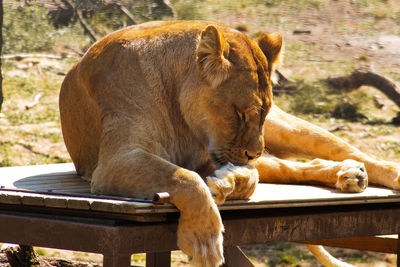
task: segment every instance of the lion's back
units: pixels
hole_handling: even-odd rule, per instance
[[[170,60],[164,64],[173,64],[180,69],[184,64],[176,64],[176,58],[180,56],[183,50],[195,50],[196,36],[206,24],[205,22],[151,22],[140,25],[136,25],[111,33],[94,44],[83,57],[69,72],[65,78],[61,88],[59,104],[62,128],[65,144],[79,174],[89,179],[97,165],[102,129],[101,121],[105,109],[134,109],[132,103],[121,88],[129,88],[129,90],[141,90],[148,85],[149,81],[155,81],[161,69],[166,72],[172,72],[171,68],[161,66],[161,61]],[[171,37],[178,39],[189,39],[181,41],[182,47],[171,48],[169,56],[158,53],[164,49],[160,45]],[[141,107],[152,104],[154,100],[147,97],[141,97]],[[143,60],[151,63],[148,68],[150,71],[143,69]],[[148,112],[146,116],[154,116]],[[187,60],[193,61],[194,57]],[[158,69],[153,68],[157,64]],[[157,49],[161,50],[154,53]]]
[[[135,117],[135,133],[139,135],[148,135],[149,128],[155,140],[159,140],[163,147],[174,155],[183,150],[170,144],[172,138],[181,138],[188,132],[181,111],[176,103],[176,91],[184,85],[195,86],[198,76],[196,58],[196,51],[200,33],[210,24],[216,25],[228,37],[236,40],[239,33],[221,24],[201,21],[173,21],[171,22],[153,22],[132,26],[112,33],[95,43],[67,75],[62,85],[60,95],[60,112],[64,141],[79,174],[89,179],[97,165],[101,136],[104,131],[104,114],[111,111]],[[146,124],[147,133],[139,129],[141,124]],[[177,122],[181,122],[183,128],[177,130]],[[192,137],[184,136],[192,143]],[[139,110],[140,116],[135,115]]]

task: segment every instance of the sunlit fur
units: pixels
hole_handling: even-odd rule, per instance
[[[253,193],[259,180],[259,175],[257,169],[250,165],[238,166],[229,163],[214,172],[214,176],[207,177],[207,183],[213,196],[213,197],[217,204],[222,204],[227,198],[232,199],[248,199]]]
[[[279,53],[282,42],[266,35],[264,39],[271,42],[271,51],[262,51],[256,42],[239,32],[217,23],[193,21],[176,22],[152,22],[127,28],[111,34],[94,44],[66,76],[60,92],[60,112],[64,140],[78,173],[91,182],[92,192],[104,194],[150,198],[157,192],[169,192],[172,202],[180,211],[177,243],[180,249],[192,258],[192,263],[198,266],[217,266],[223,262],[222,221],[212,195],[204,180],[208,177],[209,186],[218,190],[218,179],[229,178],[228,185],[232,190],[222,198],[248,198],[253,192],[258,181],[258,171],[247,163],[259,157],[264,150],[263,123],[272,103],[272,90],[270,80],[272,63],[267,58],[278,57],[269,53]],[[232,166],[219,171],[215,169],[224,165]]]
[[[225,58],[229,52],[229,45],[218,30],[212,26],[208,26],[201,34],[199,44],[197,48],[197,60],[201,73],[204,78],[210,82],[211,86],[217,87],[225,80],[229,77],[230,73],[231,63]]]

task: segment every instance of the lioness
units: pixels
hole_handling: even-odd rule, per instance
[[[228,198],[249,198],[258,182],[291,183],[317,183],[349,192],[362,192],[367,186],[367,172],[371,182],[398,189],[400,167],[393,163],[373,159],[326,131],[283,112],[272,102],[271,74],[280,54],[283,42],[281,34],[264,34],[254,40],[221,24],[196,21],[176,21],[172,22],[153,22],[134,26],[112,33],[94,44],[83,57],[68,73],[62,85],[60,95],[60,114],[65,143],[79,174],[90,181],[93,193],[150,198],[157,192],[169,192],[172,203],[181,211],[177,236],[179,248],[192,258],[193,263],[200,266],[215,266],[223,263],[222,242],[223,227],[216,203],[221,203]],[[304,163],[288,161],[282,157],[323,158]]]

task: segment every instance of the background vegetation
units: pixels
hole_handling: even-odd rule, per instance
[[[396,0],[225,0],[218,1],[204,0],[170,0],[174,11],[159,9],[160,1],[123,1],[77,0],[72,2],[98,37],[120,28],[132,24],[132,19],[122,12],[120,6],[125,7],[137,23],[155,19],[200,19],[218,21],[243,31],[253,38],[266,31],[281,31],[285,38],[285,55],[280,70],[295,83],[296,89],[289,94],[277,94],[274,99],[284,110],[324,127],[371,154],[400,162],[400,129],[391,122],[400,109],[375,88],[363,87],[353,92],[344,92],[330,89],[324,81],[328,77],[348,74],[360,66],[370,63],[380,73],[396,82],[400,82],[400,3]],[[64,2],[56,0],[42,1],[28,0],[22,1],[4,0],[3,55],[2,59],[4,102],[0,120],[0,167],[8,166],[71,162],[62,140],[58,110],[58,92],[65,74],[94,40],[85,31],[75,11],[62,20],[60,11],[68,9]],[[295,265],[317,265],[308,252],[298,245],[282,243],[268,246],[256,246],[245,248],[258,266]],[[335,254],[361,265],[375,265],[382,262],[386,265],[395,265],[393,257],[388,255],[347,250],[334,250]],[[102,259],[85,254],[67,254],[76,259],[97,262]],[[180,253],[174,253],[175,266],[185,265],[187,261]],[[42,255],[55,255],[60,252],[38,249]],[[143,264],[143,255],[135,255],[135,264]],[[40,100],[35,105],[31,105],[36,98]],[[20,53],[31,53],[30,57]],[[110,1],[119,5],[109,5]]]

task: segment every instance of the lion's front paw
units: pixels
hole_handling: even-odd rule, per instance
[[[336,187],[340,189],[341,191],[346,192],[363,192],[368,184],[368,176],[364,164],[353,160],[349,159],[339,163],[339,170],[337,173],[337,178],[338,176]]]
[[[235,180],[233,176],[225,177],[227,178],[223,179],[216,177],[210,177],[210,176],[206,178],[206,180],[207,184],[214,200],[216,204],[220,204],[224,203],[224,202],[228,196],[228,195],[232,193],[235,187]]]
[[[223,227],[222,222],[217,208],[214,203],[212,208],[211,206],[208,212],[199,211],[195,210],[187,213],[182,212],[179,220],[178,237],[177,245],[183,252],[189,256],[191,264],[195,266],[210,267],[219,266],[224,262],[223,253],[223,235],[222,237]]]
[[[218,204],[224,203],[225,199],[247,199],[253,194],[259,179],[259,175],[257,169],[254,167],[249,165],[241,166],[235,166],[229,163],[223,167],[215,171],[215,177],[207,177],[207,184],[211,192],[215,202]]]

